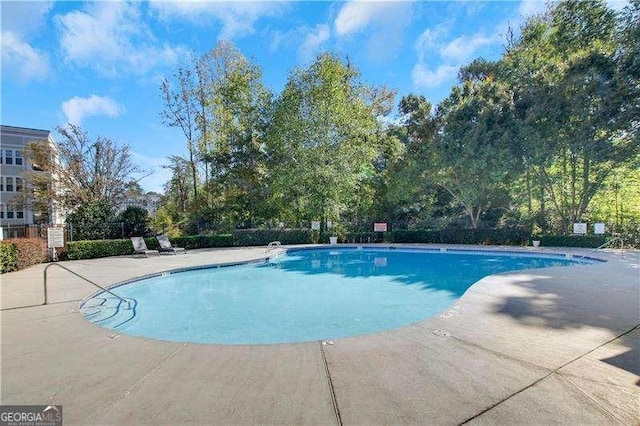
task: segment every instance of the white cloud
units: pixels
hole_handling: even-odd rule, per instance
[[[518,12],[521,17],[527,17],[537,15],[544,13],[547,9],[547,2],[544,0],[522,0],[519,7]]]
[[[1,27],[3,32],[10,32],[20,37],[31,34],[37,31],[45,25],[47,16],[53,6],[53,1],[13,1],[9,2],[2,2]]]
[[[451,82],[456,79],[459,65],[449,65],[443,64],[434,70],[426,68],[428,67],[422,63],[417,63],[412,70],[412,79],[413,83],[416,87],[431,88],[438,87],[447,82]]]
[[[367,29],[366,53],[370,60],[377,61],[387,61],[397,56],[402,48],[404,34],[409,25],[412,18],[413,3],[409,2],[392,1],[382,2],[349,1],[343,4],[338,13],[334,23],[335,32],[337,36],[352,36]]]
[[[462,36],[455,39],[445,45],[441,52],[442,57],[458,61],[463,61],[468,59],[471,57],[481,48],[499,41],[499,38],[493,37],[487,37],[481,34],[477,34],[472,36]]]
[[[221,22],[222,28],[219,35],[219,39],[230,39],[255,33],[254,24],[262,17],[279,15],[286,6],[284,2],[266,1],[228,1],[221,2],[208,0],[180,1],[151,0],[150,7],[157,12],[163,20],[169,20],[177,17],[201,24],[205,24],[212,19]]]
[[[110,98],[94,95],[87,98],[75,97],[63,102],[61,108],[66,117],[67,121],[74,124],[80,125],[85,117],[98,116],[117,117],[125,112],[125,108]]]
[[[2,31],[0,43],[2,70],[16,80],[23,82],[31,80],[44,80],[50,73],[49,57],[47,53],[33,47],[29,42],[29,38],[37,33],[46,23],[47,16],[53,5],[52,1],[32,2],[17,2],[3,2],[1,6],[2,10],[0,14]]]
[[[1,35],[0,46],[1,53],[2,69],[16,79],[23,82],[30,80],[43,80],[48,76],[50,72],[48,55],[34,48],[12,32],[7,32],[3,31]]]
[[[102,75],[115,76],[122,72],[143,75],[159,66],[174,64],[180,56],[188,54],[185,49],[165,45],[159,45],[148,26],[142,21],[140,3],[102,2],[88,4],[84,11],[77,10],[56,17],[61,34],[61,47],[67,61],[80,66],[90,66]]]
[[[311,59],[315,53],[319,50],[320,46],[328,40],[330,36],[330,29],[328,25],[324,24],[318,24],[314,29],[307,33],[303,41],[298,50],[299,55],[303,61]]]
[[[384,10],[388,7],[388,4],[382,3],[363,2],[349,1],[342,6],[334,22],[336,33],[340,36],[355,33],[365,28],[373,20],[383,15]]]

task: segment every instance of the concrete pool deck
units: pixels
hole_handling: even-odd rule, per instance
[[[270,345],[212,345],[168,342],[121,335],[89,323],[78,312],[78,301],[95,291],[93,287],[58,267],[49,268],[49,305],[9,309],[42,303],[44,264],[0,276],[1,404],[62,404],[65,424],[531,424],[636,424],[640,423],[640,251],[601,251],[593,255],[608,262],[497,274],[478,281],[454,305],[440,315],[403,328],[363,336],[339,339],[324,347],[320,342]],[[253,248],[192,250],[186,255],[141,258],[122,257],[60,262],[64,266],[103,286],[148,274],[191,266],[264,258],[265,247]],[[531,251],[583,254],[589,250],[540,248]]]

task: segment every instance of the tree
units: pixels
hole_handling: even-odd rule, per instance
[[[123,237],[140,236],[147,236],[151,234],[148,225],[150,221],[148,213],[145,209],[134,206],[129,206],[117,216],[116,222],[120,223],[122,227]]]
[[[25,183],[33,190],[29,197],[36,203],[51,200],[59,203],[65,208],[71,210],[85,203],[103,201],[115,206],[122,198],[125,192],[127,183],[133,180],[135,176],[143,173],[142,169],[133,162],[130,147],[126,144],[120,145],[108,138],[99,136],[95,141],[91,141],[86,133],[77,125],[70,124],[66,127],[57,128],[61,138],[55,147],[46,142],[35,142],[28,145],[25,154],[31,163],[35,165],[34,170],[25,172]]]
[[[260,216],[266,200],[265,187],[266,170],[264,144],[266,129],[270,120],[271,95],[262,82],[262,71],[229,42],[221,41],[214,49],[201,57],[197,63],[197,74],[199,78],[199,103],[205,102],[206,107],[202,108],[198,116],[202,135],[199,147],[200,153],[209,171],[207,190],[212,198],[217,200],[217,210],[224,221],[234,225],[239,222],[253,222]]]
[[[67,216],[66,223],[70,225],[73,240],[92,240],[107,239],[120,237],[120,228],[116,226],[116,219],[115,212],[110,202],[105,199],[97,200],[88,201],[78,206],[75,210]]]
[[[517,175],[520,157],[513,143],[514,127],[513,104],[512,95],[506,86],[488,78],[483,81],[466,81],[460,86],[454,87],[450,96],[439,104],[437,113],[442,125],[439,130],[434,148],[436,159],[435,180],[444,188],[463,206],[473,228],[477,228],[482,214],[490,207],[502,207],[512,181]]]
[[[637,156],[638,146],[630,120],[624,116],[639,101],[624,95],[631,93],[623,78],[617,78],[616,49],[616,22],[614,13],[601,1],[585,2],[571,0],[562,2],[550,10],[547,16],[531,21],[523,28],[521,37],[509,49],[502,61],[506,79],[514,90],[519,132],[518,137],[527,171],[540,185],[540,205],[543,210],[548,200],[557,219],[556,229],[566,232],[571,222],[583,220],[592,199],[614,170]]]
[[[377,122],[373,105],[367,102],[365,86],[358,81],[358,72],[337,57],[326,53],[321,55],[307,68],[294,70],[289,77],[286,87],[277,101],[268,142],[269,158],[273,167],[269,181],[272,200],[281,216],[291,221],[322,219],[323,227],[326,219],[337,220],[363,189],[359,186],[373,175],[373,163],[378,153]]]
[[[197,156],[198,128],[198,101],[202,102],[196,89],[197,85],[194,79],[194,74],[189,68],[179,67],[173,75],[173,82],[166,77],[163,80],[161,84],[161,95],[164,105],[161,115],[164,124],[170,127],[179,127],[187,140],[187,146],[189,154],[189,165],[192,177],[191,179],[193,192],[193,197],[196,201],[198,197]]]

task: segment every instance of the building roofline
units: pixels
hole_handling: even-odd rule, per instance
[[[5,132],[29,133],[33,133],[36,132],[48,135],[51,133],[50,130],[39,129],[22,127],[5,125],[0,125],[0,131]]]

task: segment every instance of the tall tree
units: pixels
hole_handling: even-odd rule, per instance
[[[189,163],[194,201],[198,199],[197,153],[198,137],[198,130],[203,127],[199,118],[199,107],[203,101],[201,97],[199,78],[197,82],[192,69],[185,67],[179,67],[174,74],[172,79],[165,77],[161,84],[161,97],[164,103],[164,108],[161,112],[162,121],[167,126],[180,128],[186,139],[189,156]]]
[[[521,38],[511,47],[503,59],[507,77],[515,91],[519,136],[526,165],[539,182],[557,218],[557,229],[565,232],[571,222],[583,220],[591,200],[615,168],[637,155],[638,148],[626,123],[619,115],[635,101],[621,96],[621,86],[616,78],[616,22],[614,13],[601,1],[561,1],[546,16],[530,22],[523,29]]]
[[[60,139],[54,148],[47,142],[29,144],[25,153],[31,163],[37,165],[36,170],[25,172],[25,185],[33,189],[32,198],[44,197],[57,202],[66,209],[72,210],[84,203],[104,201],[115,207],[124,196],[128,182],[141,180],[144,171],[134,163],[129,145],[125,144],[121,145],[108,138],[100,136],[91,141],[88,134],[76,125],[70,124],[66,127],[57,127]]]
[[[481,81],[466,81],[460,86],[454,87],[450,96],[439,104],[437,112],[439,120],[443,123],[436,138],[435,151],[437,168],[435,174],[436,181],[452,195],[464,208],[473,228],[477,228],[482,214],[490,207],[503,207],[503,201],[508,193],[509,185],[518,172],[519,156],[513,142],[514,124],[512,95],[506,86],[494,81],[491,77]]]
[[[293,70],[284,90],[277,102],[269,140],[269,154],[274,166],[270,182],[274,200],[280,207],[281,214],[289,214],[289,220],[303,220],[324,219],[337,220],[352,202],[361,182],[369,177],[373,171],[373,161],[378,153],[376,136],[377,124],[374,108],[366,100],[365,86],[358,82],[358,72],[335,56],[322,53],[308,68]]]
[[[199,149],[210,173],[209,192],[216,193],[218,200],[218,209],[227,220],[232,222],[245,221],[254,221],[260,214],[260,210],[264,205],[266,197],[264,193],[265,165],[264,136],[269,119],[272,94],[262,84],[262,73],[259,67],[250,61],[236,48],[229,42],[221,41],[214,49],[201,57],[197,63],[198,91],[200,109],[197,116],[201,135]]]

